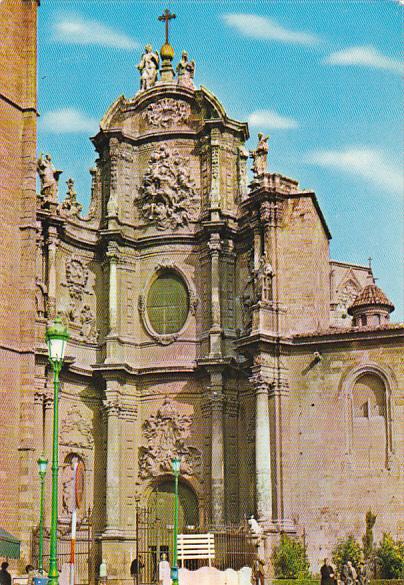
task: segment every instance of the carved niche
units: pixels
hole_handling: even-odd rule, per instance
[[[94,440],[91,423],[84,417],[77,403],[73,403],[63,419],[61,424],[60,441],[60,445],[72,448],[85,449],[92,449],[94,444]]]
[[[149,222],[156,225],[159,230],[173,229],[183,226],[196,219],[199,209],[195,184],[191,176],[189,165],[189,159],[181,156],[177,150],[171,150],[166,144],[162,145],[152,153],[142,184],[139,190],[139,196],[137,200],[144,218]]]
[[[147,119],[148,123],[153,126],[167,128],[177,125],[186,120],[190,117],[191,111],[190,105],[183,101],[179,101],[172,98],[165,98],[150,104],[143,113],[143,117]]]
[[[164,402],[155,415],[151,415],[143,424],[143,433],[148,445],[140,448],[139,458],[140,478],[154,477],[172,472],[172,459],[176,456],[181,458],[181,474],[186,476],[199,475],[202,467],[202,454],[200,450],[186,444],[185,439],[189,437],[193,417],[180,414],[170,399],[166,398]]]

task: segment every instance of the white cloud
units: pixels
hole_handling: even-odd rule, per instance
[[[139,43],[125,34],[115,30],[95,20],[87,20],[80,16],[71,14],[67,15],[62,15],[58,16],[53,24],[53,33],[52,40],[69,44],[92,45],[99,45],[119,49],[130,50],[139,48]]]
[[[228,13],[221,16],[227,25],[236,29],[241,34],[247,37],[262,40],[272,40],[286,43],[304,45],[314,45],[320,43],[320,38],[313,34],[305,32],[289,30],[285,28],[277,22],[271,19],[253,14],[241,13]]]
[[[258,127],[264,129],[293,129],[299,126],[298,122],[294,119],[290,117],[283,116],[274,111],[270,110],[258,110],[251,113],[248,118],[248,122],[251,126]]]
[[[386,56],[381,53],[374,47],[370,45],[368,46],[354,46],[335,52],[324,58],[323,63],[328,65],[351,66],[360,66],[381,69],[400,74],[403,70],[402,63],[399,61]]]
[[[95,133],[99,126],[98,120],[88,117],[83,113],[73,108],[62,108],[62,109],[46,112],[40,119],[40,126],[43,131],[51,133]]]
[[[364,146],[362,147],[348,147],[343,150],[325,151],[314,151],[308,154],[306,158],[306,162],[320,166],[334,169],[360,177],[370,182],[382,190],[393,192],[402,196],[404,185],[403,178],[403,174],[396,166],[395,168],[382,152]]]

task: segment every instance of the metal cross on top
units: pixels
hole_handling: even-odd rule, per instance
[[[169,21],[176,18],[175,14],[171,13],[169,9],[165,9],[165,10],[162,15],[158,17],[159,22],[160,21],[165,21],[166,44],[170,43],[169,42]]]

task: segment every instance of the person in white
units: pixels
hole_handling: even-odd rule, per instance
[[[170,575],[170,565],[168,561],[167,562],[167,558],[166,554],[163,554],[159,563],[159,584],[162,585],[171,585],[172,581]]]

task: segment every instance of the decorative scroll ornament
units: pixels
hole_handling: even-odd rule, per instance
[[[179,101],[172,98],[165,98],[150,104],[143,113],[143,117],[147,119],[148,123],[157,127],[168,128],[179,124],[180,122],[185,121],[190,117],[191,111],[190,105],[183,101]]]
[[[94,446],[94,441],[91,423],[84,418],[78,405],[74,403],[70,408],[62,422],[60,443],[61,445],[75,448],[90,449]]]
[[[140,195],[138,200],[143,216],[150,222],[155,224],[157,229],[164,230],[169,228],[174,229],[180,226],[187,225],[189,221],[195,221],[197,214],[197,202],[196,187],[189,170],[189,159],[180,156],[177,150],[172,151],[163,143],[150,157],[149,164],[143,179],[143,183],[140,189]]]
[[[140,478],[155,477],[172,471],[172,459],[177,456],[181,458],[181,474],[188,476],[196,475],[200,473],[202,465],[202,454],[200,450],[185,444],[185,439],[190,436],[190,429],[192,422],[192,416],[180,415],[170,399],[166,398],[163,404],[158,410],[156,415],[152,415],[144,422],[143,433],[148,443],[147,447],[140,447]]]

